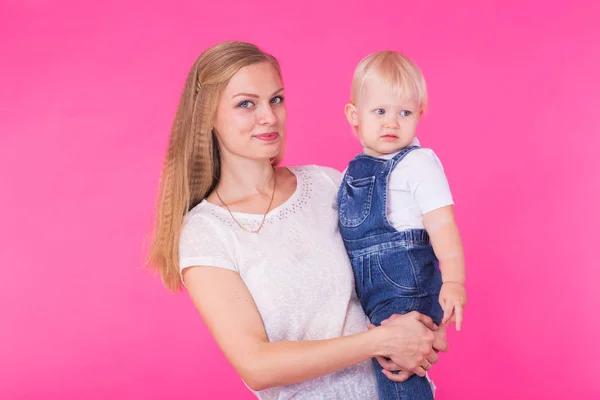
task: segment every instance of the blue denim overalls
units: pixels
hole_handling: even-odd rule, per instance
[[[376,325],[393,314],[404,314],[414,310],[431,317],[438,325],[441,321],[443,313],[438,301],[439,292],[442,284],[439,266],[427,233],[424,229],[398,231],[387,220],[387,188],[390,174],[396,165],[410,152],[421,147],[413,146],[403,149],[390,160],[360,154],[351,161],[341,183],[338,196],[339,224],[344,243],[352,264],[356,285],[356,290],[362,306],[371,322]],[[378,371],[377,378],[380,398],[410,400],[433,399],[428,380],[415,375],[402,383],[395,383]],[[377,361],[373,359],[377,371],[382,370]]]

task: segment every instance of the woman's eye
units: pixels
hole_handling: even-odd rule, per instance
[[[283,103],[284,99],[283,96],[276,96],[272,99],[271,100],[271,104],[279,104]]]
[[[243,101],[238,104],[238,107],[243,108],[249,108],[254,104],[251,101],[247,100]]]
[[[411,115],[412,113],[412,112],[408,110],[404,110],[399,113],[402,116],[406,117]]]
[[[385,114],[385,110],[381,109],[377,109],[373,112],[375,112],[375,114],[379,115],[383,115]]]

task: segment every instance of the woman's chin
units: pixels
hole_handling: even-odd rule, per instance
[[[270,160],[279,156],[282,151],[282,147],[283,146],[279,145],[277,146],[273,146],[273,148],[269,149],[261,149],[255,152],[253,158]]]
[[[260,153],[248,154],[246,157],[253,160],[258,161],[271,161],[279,156],[280,152],[263,152],[265,153]]]

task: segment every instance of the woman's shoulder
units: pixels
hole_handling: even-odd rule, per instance
[[[328,182],[333,184],[336,188],[339,187],[342,175],[340,171],[336,169],[331,167],[312,164],[308,165],[292,166],[287,166],[295,175],[300,175],[309,179],[318,180],[322,180],[324,179]]]
[[[207,218],[210,214],[208,205],[205,199],[198,204],[191,208],[186,214],[184,218],[184,222],[191,220],[196,220],[200,219],[201,220]]]
[[[211,236],[218,235],[219,231],[220,231],[218,222],[217,224],[215,213],[212,212],[211,205],[205,199],[188,211],[184,217],[182,227],[182,234],[185,234],[189,232],[194,232],[197,236],[198,231],[202,232],[202,236]]]
[[[223,221],[217,212],[214,212],[213,207],[217,207],[204,200],[192,208],[184,217],[180,232],[180,249],[199,247],[207,249],[218,247],[219,243],[229,242],[233,239],[224,226]]]

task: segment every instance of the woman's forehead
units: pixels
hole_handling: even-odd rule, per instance
[[[268,62],[253,64],[242,68],[233,75],[225,90],[226,94],[234,96],[238,93],[247,93],[259,95],[269,95],[282,87],[282,82],[275,68]]]

